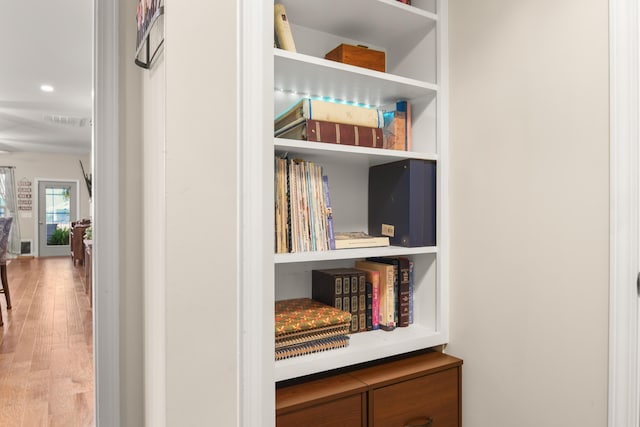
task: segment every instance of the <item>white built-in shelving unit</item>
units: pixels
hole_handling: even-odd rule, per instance
[[[448,341],[447,123],[446,0],[413,0],[411,6],[392,0],[277,0],[285,5],[297,49],[296,53],[273,49],[274,79],[273,101],[275,114],[282,112],[302,96],[318,96],[348,102],[379,106],[405,99],[412,104],[413,142],[412,151],[398,151],[279,139],[272,140],[274,154],[287,154],[321,163],[328,176],[336,231],[368,231],[367,205],[368,171],[370,166],[404,159],[423,159],[437,161],[437,247],[388,247],[285,254],[274,254],[274,295],[276,300],[311,296],[311,270],[320,268],[351,267],[357,259],[373,256],[407,256],[414,261],[414,323],[407,328],[397,328],[393,332],[375,331],[352,334],[348,347],[275,362],[275,381],[284,380],[443,344]],[[365,46],[386,52],[387,72],[379,72],[326,60],[323,55],[342,43]]]

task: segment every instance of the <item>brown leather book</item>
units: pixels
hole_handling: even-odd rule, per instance
[[[383,148],[383,134],[381,128],[369,127],[306,119],[296,126],[276,136],[282,138],[339,144],[343,145],[358,146],[377,148]]]
[[[366,279],[364,271],[353,268],[332,268],[321,270],[312,270],[312,299],[327,304],[351,313],[351,328],[350,332],[353,333],[366,330],[366,319],[365,312],[366,306],[365,281]]]

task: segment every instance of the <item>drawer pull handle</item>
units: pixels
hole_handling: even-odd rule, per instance
[[[406,427],[431,427],[433,423],[433,417],[429,417],[425,419],[418,419],[410,421],[404,426]]]

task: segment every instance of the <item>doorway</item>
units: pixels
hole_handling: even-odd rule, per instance
[[[38,256],[42,257],[55,256],[70,256],[69,235],[72,221],[77,219],[78,206],[77,193],[77,182],[69,181],[38,181]]]

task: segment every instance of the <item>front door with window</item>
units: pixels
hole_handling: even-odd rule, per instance
[[[40,181],[38,187],[38,240],[39,256],[70,256],[69,236],[71,221],[76,219],[77,182]]]

